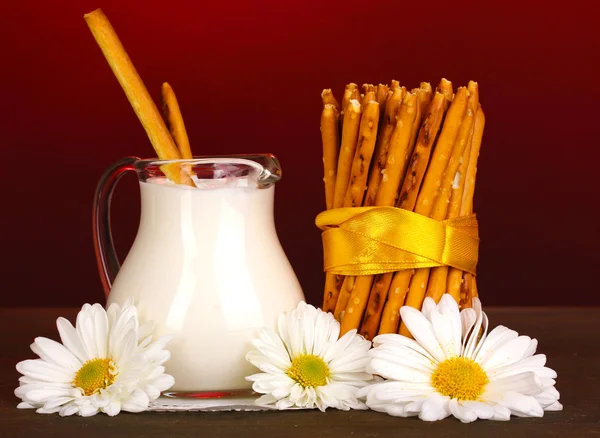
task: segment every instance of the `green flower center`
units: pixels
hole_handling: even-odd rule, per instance
[[[330,374],[329,366],[318,356],[305,354],[297,357],[293,360],[291,365],[286,374],[295,381],[304,387],[315,387],[327,385],[327,380]]]
[[[461,400],[477,400],[482,394],[489,380],[488,376],[479,364],[470,359],[462,357],[454,357],[446,360],[440,363],[432,375],[431,380],[432,386],[442,395]]]
[[[84,363],[82,367],[78,370],[72,383],[76,387],[81,388],[86,396],[92,395],[93,394],[101,389],[104,389],[112,384],[117,374],[117,368],[115,363],[111,359],[105,358],[107,359],[93,359]]]

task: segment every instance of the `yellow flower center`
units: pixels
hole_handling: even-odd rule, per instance
[[[437,391],[443,395],[460,400],[477,400],[482,394],[486,385],[489,381],[488,376],[479,364],[470,359],[463,357],[454,357],[446,360],[440,363],[431,378],[432,385]]]
[[[75,386],[82,389],[87,397],[102,389],[104,389],[112,384],[117,374],[116,364],[110,359],[106,358],[107,359],[93,359],[84,363],[82,367],[78,370],[72,383]]]
[[[330,372],[329,368],[325,362],[318,356],[305,354],[297,357],[293,360],[291,366],[287,371],[287,375],[295,381],[304,387],[316,387],[326,385]]]

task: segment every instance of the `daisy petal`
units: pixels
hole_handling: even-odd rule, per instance
[[[416,341],[431,355],[440,362],[446,359],[445,353],[436,338],[433,329],[431,322],[425,318],[421,312],[409,306],[403,306],[400,311],[402,320]]]
[[[463,405],[456,399],[452,399],[449,403],[449,409],[453,416],[460,420],[463,423],[471,423],[477,419],[477,414],[471,409],[467,406]]]
[[[63,345],[78,358],[81,363],[82,363],[89,359],[83,348],[81,338],[76,330],[69,321],[62,317],[59,317],[56,324]]]
[[[55,341],[42,337],[37,337],[33,343],[37,350],[36,353],[47,362],[51,362],[61,367],[66,368],[71,371],[76,372],[81,367],[82,363],[78,360],[76,356],[63,345]]]
[[[441,420],[447,417],[451,414],[449,407],[450,398],[439,394],[433,394],[425,399],[422,405],[420,415],[419,413],[419,418],[424,421],[436,421]]]

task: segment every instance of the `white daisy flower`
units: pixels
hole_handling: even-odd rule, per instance
[[[85,304],[77,316],[75,328],[64,318],[58,318],[57,327],[63,344],[43,337],[36,338],[30,349],[41,358],[17,363],[16,368],[23,376],[19,378],[20,384],[14,394],[22,400],[18,408],[36,408],[38,413],[59,413],[62,417],[71,415],[92,416],[99,412],[114,416],[121,411],[138,412],[145,410],[151,401],[174,384],[173,377],[164,373],[163,365],[170,357],[170,353],[164,349],[170,338],[164,337],[152,342],[151,323],[140,327],[136,308],[129,299],[122,308],[113,303],[106,312],[100,304]]]
[[[323,412],[328,406],[343,410],[356,409],[366,409],[365,405],[356,398],[357,389],[368,384],[373,377],[364,370],[369,359],[367,354],[372,344],[353,330],[338,339],[341,324],[331,315],[301,301],[291,313],[286,312],[278,317],[278,333],[271,329],[261,328],[258,339],[252,341],[256,349],[249,352],[246,358],[263,372],[246,377],[253,382],[253,390],[258,393],[265,394],[256,401],[257,405],[274,406],[279,409],[286,409],[291,407],[310,408],[318,407]]]
[[[431,298],[426,298],[421,312],[408,306],[401,308],[401,317],[415,340],[396,334],[379,335],[373,340],[375,348],[369,352],[371,358],[366,371],[383,377],[385,381],[362,388],[358,395],[366,398],[366,405],[374,410],[401,417],[416,416],[427,421],[436,421],[451,415],[466,423],[477,419],[508,420],[511,415],[526,417],[542,417],[545,410],[560,410],[559,393],[555,388],[556,371],[544,366],[547,358],[542,354],[535,355],[537,341],[500,325],[488,334],[488,319],[478,299],[473,299],[473,307],[459,312],[458,305],[450,295],[446,294],[437,306]]]

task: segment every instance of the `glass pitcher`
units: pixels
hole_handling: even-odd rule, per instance
[[[298,281],[279,242],[274,225],[274,183],[280,179],[281,171],[278,161],[271,155],[246,155],[242,156],[206,157],[185,160],[144,160],[134,157],[124,158],[106,170],[96,190],[93,221],[95,250],[102,283],[109,303],[116,302],[121,304],[129,297],[134,297],[142,321],[154,320],[157,335],[174,335],[168,346],[172,357],[166,364],[166,372],[174,376],[175,384],[172,389],[175,393],[222,395],[248,391],[252,384],[244,379],[257,370],[244,359],[260,326],[275,327],[276,317],[282,312],[292,310],[304,297]],[[135,171],[139,179],[141,198],[141,217],[136,239],[121,267],[115,253],[110,228],[110,199],[116,183],[126,171]],[[172,183],[163,172],[167,167],[192,175],[196,188]]]

